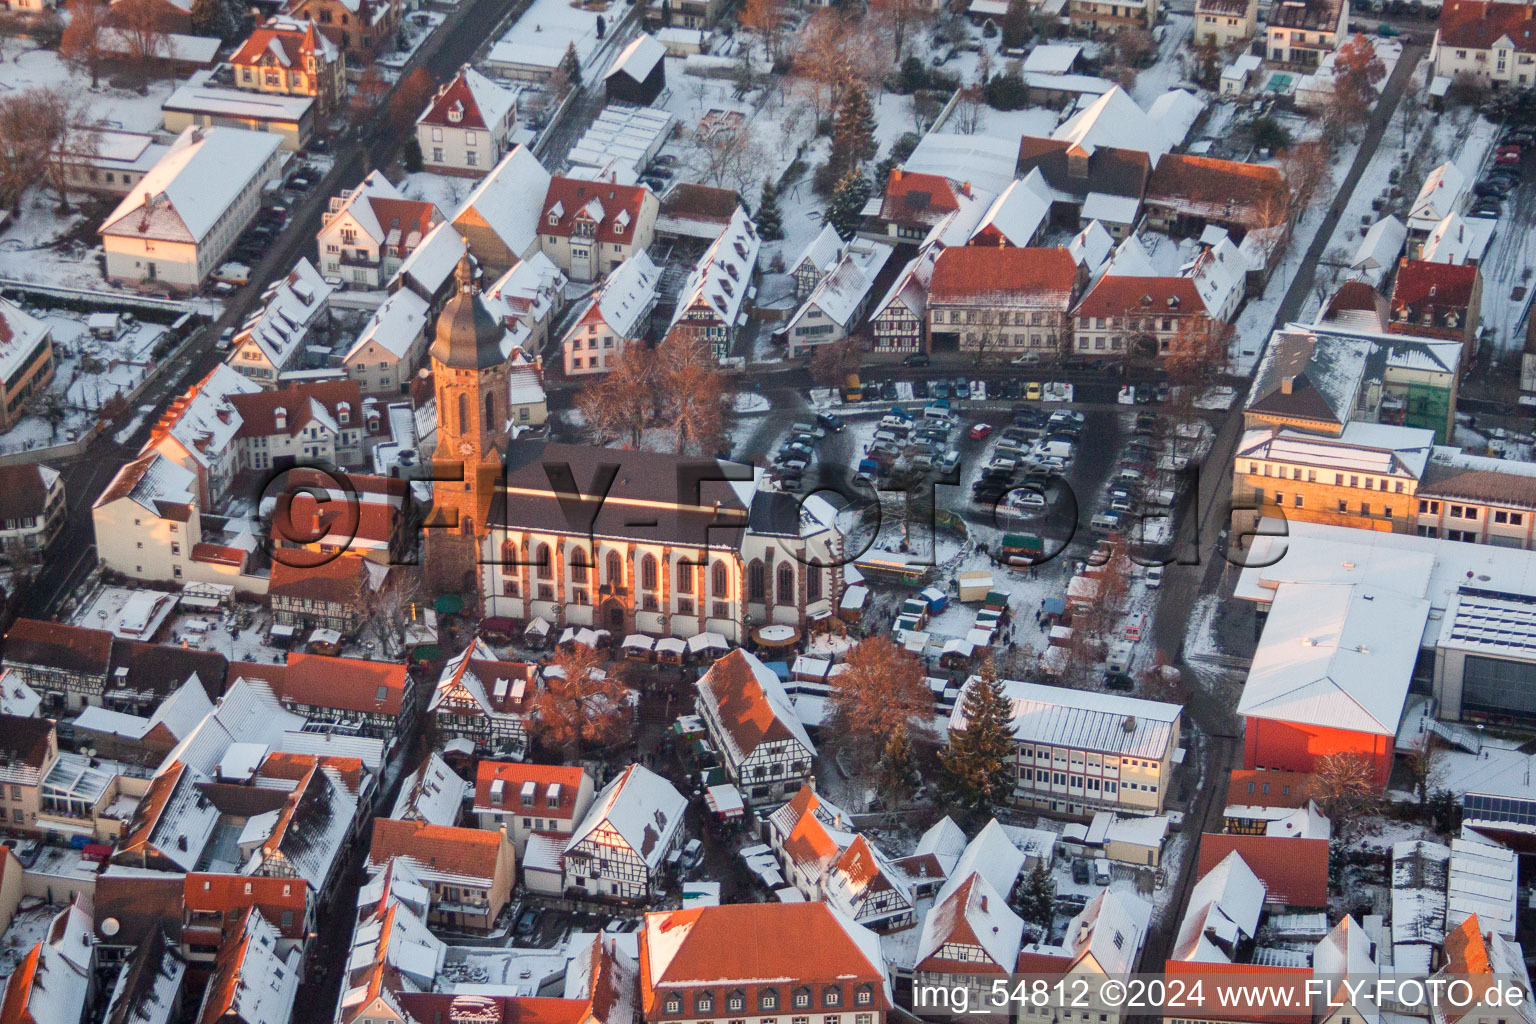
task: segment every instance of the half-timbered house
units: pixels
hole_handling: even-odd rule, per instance
[[[721,752],[726,773],[750,805],[780,803],[809,779],[816,750],[778,677],[753,655],[739,648],[722,657],[697,681],[697,708],[716,749]]]
[[[483,640],[477,638],[464,651],[446,664],[427,707],[440,736],[445,740],[464,738],[473,743],[477,752],[486,753],[521,755],[527,746],[527,718],[536,691],[537,669],[531,664],[501,661]]]
[[[592,807],[565,846],[563,856],[563,885],[568,894],[642,902],[658,896],[660,876],[667,854],[679,847],[684,838],[683,819],[687,802],[669,781],[640,765],[634,763],[601,791]]]

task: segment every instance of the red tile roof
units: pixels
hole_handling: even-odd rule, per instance
[[[1257,227],[1261,215],[1275,216],[1283,211],[1287,193],[1286,183],[1278,169],[1269,166],[1180,154],[1168,154],[1160,158],[1147,183],[1145,200],[1186,209],[1193,214],[1227,220],[1239,220]]]
[[[1528,53],[1536,52],[1536,22],[1530,5],[1492,0],[1453,0],[1443,6],[1439,23],[1440,45],[1471,49],[1490,49],[1499,39],[1507,36],[1517,51]]]
[[[360,713],[399,715],[409,680],[404,664],[302,653],[289,653],[286,665],[238,663],[233,666],[233,675],[261,679],[268,684],[279,699],[307,706],[333,708]]]
[[[941,252],[936,263],[930,287],[930,303],[997,296],[1042,299],[1057,298],[1064,304],[1070,301],[1076,278],[1076,265],[1068,251],[1062,248],[951,247]]]
[[[442,219],[437,207],[431,201],[384,198],[369,198],[369,203],[379,224],[386,234],[382,241],[387,243],[391,232],[396,230],[398,234],[394,247],[396,254],[405,257]],[[414,244],[408,244],[415,235]]]
[[[5,635],[4,658],[9,661],[48,666],[57,669],[91,675],[104,675],[109,671],[113,636],[110,631],[31,619],[17,619]]]
[[[362,557],[345,552],[318,565],[293,566],[288,563],[312,556],[317,560],[325,556],[302,549],[285,549],[282,560],[274,560],[269,585],[269,595],[288,599],[326,601],[357,608],[369,590],[369,571]]]
[[[420,122],[431,125],[450,126],[455,128],[487,130],[487,126],[473,91],[466,80],[466,74],[461,70],[453,80],[439,90],[428,109],[420,117]],[[456,107],[463,113],[456,119],[451,117],[449,112]]]
[[[777,715],[743,651],[737,648],[716,661],[696,685],[711,692],[718,707],[721,724],[729,733],[743,756],[748,756],[762,743],[793,739],[793,733]]]
[[[423,822],[381,818],[374,821],[369,857],[370,868],[378,868],[394,857],[408,857],[419,865],[439,872],[489,881],[495,877],[500,846],[506,840],[502,832],[460,827],[431,825]]]
[[[1326,907],[1328,894],[1328,840],[1277,836],[1206,833],[1202,836],[1196,878],[1202,877],[1233,851],[1237,851],[1265,885],[1268,901],[1301,908]]]
[[[39,964],[42,946],[40,941],[30,950],[16,967],[6,984],[4,999],[0,1006],[0,1024],[35,1024],[35,1018],[30,1009],[30,1000]]]
[[[947,178],[934,174],[907,172],[894,167],[890,173],[881,209],[881,219],[895,224],[934,224],[959,208],[959,194],[966,187]]]
[[[1464,311],[1470,305],[1478,275],[1478,267],[1404,259],[1400,260],[1391,300],[1394,320],[1402,308],[1414,309],[1426,305],[1437,310],[1455,309]]]
[[[573,236],[578,219],[588,219],[597,222],[594,242],[625,244],[633,240],[648,190],[645,186],[632,186],[556,176],[551,179],[537,229],[541,234],[565,237]]]
[[[585,774],[579,766],[513,763],[481,760],[476,769],[474,809],[488,811],[507,810],[516,813],[520,808],[520,792],[525,783],[532,781],[536,788],[536,809],[540,817],[565,819],[573,827],[577,800]],[[559,803],[557,808],[549,808],[545,799],[550,784],[559,784]],[[491,785],[499,778],[503,784],[503,803],[497,805],[491,801]]]
[[[875,991],[870,1011],[886,1009],[883,964],[872,963],[825,902],[732,904],[648,914],[640,934],[640,964],[642,1013],[649,1021],[657,1011],[660,991],[672,986],[690,987],[757,980],[785,983],[874,983]]]
[[[184,877],[183,906],[190,911],[226,913],[232,917],[245,908],[254,906],[261,910],[263,917],[286,938],[303,938],[307,924],[306,917],[310,889],[302,879],[215,873],[190,873]],[[291,912],[288,925],[283,924],[283,911]]]
[[[365,428],[362,392],[358,381],[350,379],[299,384],[277,390],[229,395],[229,400],[241,417],[242,423],[236,437],[243,438],[282,435],[295,436],[314,419],[310,405],[311,401],[320,405],[343,428]],[[280,409],[286,414],[284,427],[277,426],[277,414]],[[375,433],[383,431],[382,416],[379,429]],[[342,423],[344,411],[346,422]]]
[[[1076,316],[1099,317],[1204,315],[1205,308],[1193,279],[1184,277],[1127,277],[1106,275],[1095,284],[1073,312]]]
[[[309,22],[303,31],[277,26],[263,26],[256,28],[230,59],[230,63],[236,65],[253,65],[258,63],[274,43],[284,52],[287,67],[302,67],[306,57],[314,53],[319,45],[314,22]]]

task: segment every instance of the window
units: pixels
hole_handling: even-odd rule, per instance
[[[868,1005],[872,1003],[873,999],[873,986],[867,983],[860,986],[857,991],[855,997],[855,1001],[857,1005]]]
[[[701,993],[696,997],[695,1004],[695,1012],[702,1015],[712,1012],[713,1008],[713,1002],[712,995],[708,993]]]
[[[606,560],[607,570],[606,568],[607,580],[611,588],[621,587],[623,582],[622,565],[622,559],[618,552],[610,551]]]
[[[822,599],[822,569],[818,566],[808,566],[806,572],[807,600],[813,602]]]
[[[805,1008],[810,1006],[811,993],[808,987],[803,986],[795,990],[794,997],[794,1004],[795,1008]],[[809,1024],[808,1018],[795,1018],[795,1024]]]
[[[685,559],[678,562],[677,569],[677,586],[680,591],[693,591],[693,563]]]
[[[749,600],[756,602],[762,602],[766,600],[766,576],[764,564],[759,560],[755,560],[749,564],[748,575],[748,586]]]
[[[714,598],[725,598],[729,596],[729,585],[728,572],[724,561],[716,560],[712,568],[711,591]]]
[[[549,544],[540,544],[536,559],[536,563],[538,570],[538,577],[545,580],[552,579],[552,566],[551,550]]]
[[[781,564],[777,571],[777,602],[783,604],[793,604],[795,600],[795,586],[793,566],[787,562]]]
[[[664,1012],[669,1015],[674,1015],[681,1012],[681,999],[675,994],[670,994],[665,1001],[665,1008]]]
[[[830,1007],[839,1006],[841,1001],[841,989],[836,986],[827,986],[823,992],[823,1005]]]
[[[654,556],[648,553],[643,557],[641,565],[641,574],[642,586],[653,591],[657,585],[657,562]]]
[[[588,558],[583,548],[576,547],[572,550],[570,559],[571,565],[571,579],[574,584],[585,584],[588,580]]]
[[[769,988],[761,990],[759,996],[759,1009],[764,1010],[773,1010],[777,1008],[777,990]]]

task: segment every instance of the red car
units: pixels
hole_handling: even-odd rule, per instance
[[[1495,158],[1495,162],[1499,164],[1516,164],[1521,161],[1522,153],[1521,147],[1517,145],[1506,145],[1498,148]]]
[[[968,432],[968,437],[973,440],[982,440],[988,437],[993,429],[991,425],[983,422],[980,422],[973,425]]]

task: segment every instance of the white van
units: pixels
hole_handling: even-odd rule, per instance
[[[1106,666],[1107,672],[1123,674],[1128,672],[1134,652],[1134,643],[1123,640],[1113,642],[1110,646]]]
[[[1103,857],[1097,857],[1093,863],[1094,882],[1100,886],[1106,886],[1110,884],[1112,877],[1109,859]]]

